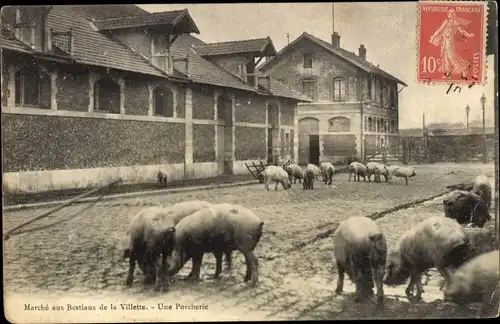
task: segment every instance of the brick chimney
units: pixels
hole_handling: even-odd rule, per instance
[[[340,48],[340,35],[336,32],[335,32],[331,35],[332,45],[336,48]]]
[[[358,50],[358,56],[364,60],[366,60],[366,49],[364,45],[362,44],[361,44]]]

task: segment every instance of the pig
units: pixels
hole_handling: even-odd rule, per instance
[[[356,181],[356,176],[358,183],[360,180],[360,176],[362,176],[365,182],[367,173],[366,166],[359,162],[352,162],[349,166],[349,183],[351,180],[351,175],[354,174],[354,181]]]
[[[450,273],[465,262],[471,253],[468,238],[463,229],[456,221],[445,217],[438,216],[434,216],[427,219],[408,230],[402,235],[396,247],[389,253],[386,276],[384,283],[388,285],[402,285],[410,276],[410,282],[405,291],[408,298],[420,299],[423,292],[421,277],[422,273],[430,268],[435,267],[444,278],[446,283],[450,283]],[[413,289],[416,285],[416,293],[413,297]]]
[[[385,179],[385,182],[387,182],[390,180],[390,176],[389,172],[387,168],[384,164],[379,164],[374,167],[374,171],[375,181],[378,183],[382,182],[381,181],[381,175],[383,175]]]
[[[335,172],[335,167],[329,162],[322,162],[321,165],[321,170],[323,175],[323,179],[325,183],[325,184],[330,185],[332,184],[332,179]]]
[[[315,180],[318,180],[320,175],[322,174],[322,172],[320,168],[318,168],[315,164],[311,164],[311,163],[306,166],[306,170],[308,168],[312,170],[313,170],[313,171],[315,175]]]
[[[306,190],[313,190],[314,188],[314,181],[316,177],[316,166],[312,164],[308,164],[306,167],[305,174],[304,173],[303,189]]]
[[[355,297],[355,301],[358,302],[369,295],[373,294],[373,282],[375,282],[377,290],[377,304],[383,304],[384,298],[383,282],[387,256],[387,247],[385,237],[374,221],[366,217],[359,217],[355,216],[341,222],[339,226],[333,234],[334,252],[338,270],[338,278],[336,290],[337,295],[343,292],[344,273],[347,273],[349,277],[355,284],[356,288]]]
[[[167,182],[168,178],[167,174],[160,171],[157,174],[157,180],[160,185],[167,186]]]
[[[483,304],[483,306],[481,310],[481,316],[486,317],[498,317],[500,304],[500,282],[499,282],[496,287],[491,296],[487,302]]]
[[[408,179],[412,177],[416,176],[413,166],[405,167],[394,165],[386,167],[387,168],[389,172],[391,180],[392,178],[393,177],[404,178],[406,182],[406,185],[408,185]]]
[[[283,168],[276,166],[271,165],[266,168],[262,173],[264,177],[265,187],[268,192],[269,190],[269,186],[272,182],[276,182],[275,191],[277,191],[280,182],[285,190],[292,188],[291,187],[291,182],[288,173]]]
[[[443,201],[444,213],[447,218],[455,219],[459,224],[479,227],[483,227],[487,221],[491,220],[491,216],[489,213],[486,203],[482,197],[470,191],[458,190],[453,190]]]
[[[149,207],[142,210],[132,218],[127,234],[128,240],[128,246],[125,246],[123,257],[129,257],[129,271],[126,284],[130,286],[133,281],[133,277],[136,261],[145,275],[145,282],[148,283],[152,281],[156,282],[155,290],[166,289],[162,281],[164,277],[158,278],[157,273],[162,270],[164,273],[166,269],[160,269],[161,266],[165,267],[165,259],[171,254],[173,241],[171,233],[175,234],[175,226],[180,220],[198,210],[212,205],[205,201],[194,200],[194,201],[181,202],[167,207]],[[153,270],[157,259],[162,254],[162,265],[156,269],[156,274]],[[228,270],[231,270],[232,260],[231,254],[226,254],[226,259]],[[216,269],[221,268],[222,259],[216,257],[217,262]],[[161,240],[161,236],[166,236],[167,239]],[[166,234],[162,233],[166,230]]]
[[[498,249],[495,238],[495,233],[485,228],[480,228],[474,227],[470,228],[465,226],[463,229],[468,238],[471,253],[468,259],[479,255],[485,253],[487,253],[493,250]]]
[[[380,182],[380,175],[384,175],[386,182],[388,181],[389,172],[384,164],[379,163],[375,162],[370,162],[366,164],[366,169],[368,180],[370,183],[371,181],[371,177],[373,174],[376,182],[377,182],[377,178]]]
[[[193,261],[193,269],[189,279],[199,280],[200,269],[204,253],[227,254],[235,250],[239,251],[244,255],[247,267],[244,282],[250,281],[252,286],[255,286],[258,280],[258,259],[253,252],[262,235],[264,222],[259,219],[252,211],[240,205],[224,203],[201,209],[181,220],[176,226],[175,247],[172,256],[172,263],[169,268],[169,276],[175,275],[191,257]]]
[[[286,170],[289,175],[290,183],[293,179],[295,185],[296,184],[298,178],[299,181],[299,185],[301,183],[303,178],[304,178],[304,173],[302,169],[299,165],[295,164],[289,164],[286,168]]]
[[[489,180],[486,176],[482,175],[480,175],[475,177],[473,184],[472,192],[480,196],[485,202],[488,209],[490,209],[491,205],[492,197],[492,189],[491,184]]]
[[[489,305],[495,303],[494,308],[498,309],[498,288],[500,280],[499,267],[500,260],[499,255],[499,249],[482,254],[470,260],[457,269],[451,276],[451,283],[444,289],[444,301],[449,302],[454,302],[460,304],[471,304],[477,302],[482,302],[483,306],[481,312],[483,316],[488,316],[492,309]]]

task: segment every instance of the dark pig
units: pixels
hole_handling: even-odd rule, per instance
[[[477,227],[483,227],[487,221],[492,220],[488,210],[487,205],[481,196],[470,191],[458,190],[454,190],[449,194],[447,198],[443,200],[443,204],[445,215],[448,218],[455,219],[459,224],[464,225],[470,224]]]

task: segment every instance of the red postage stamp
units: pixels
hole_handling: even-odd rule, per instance
[[[428,1],[420,1],[418,5],[419,14],[417,36],[418,44],[417,81],[422,82],[481,84],[485,81],[486,73],[486,56],[485,52],[486,38],[486,2]]]

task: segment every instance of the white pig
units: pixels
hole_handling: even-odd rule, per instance
[[[325,184],[330,185],[332,184],[332,179],[335,172],[335,167],[329,162],[322,162],[321,165],[321,170]]]
[[[288,173],[281,167],[271,165],[266,168],[262,173],[264,177],[265,187],[268,192],[269,190],[269,185],[274,182],[276,183],[275,190],[276,192],[280,182],[285,190],[291,188],[291,184]]]
[[[479,302],[483,303],[482,315],[486,317],[488,311],[492,311],[487,306],[495,296],[500,281],[499,266],[500,262],[499,253],[499,249],[482,254],[470,260],[457,269],[455,273],[451,276],[451,283],[444,289],[444,301],[452,301],[461,304],[469,304]],[[495,307],[498,309],[498,296]]]
[[[489,180],[486,176],[482,175],[478,175],[480,176],[476,176],[473,183],[473,187],[472,192],[482,197],[485,202],[488,209],[491,207],[492,193],[492,189],[491,184]]]
[[[369,182],[371,182],[371,175],[374,175],[375,180],[377,183],[377,180],[380,181],[380,175],[384,175],[386,182],[388,181],[389,172],[388,172],[387,168],[384,164],[375,162],[370,162],[366,164],[366,170]]]
[[[351,181],[351,177],[354,173],[354,181],[356,181],[356,176],[358,183],[360,180],[360,176],[363,177],[364,181],[366,181],[366,177],[367,173],[366,166],[359,162],[352,162],[349,166],[349,182]]]
[[[416,174],[413,166],[406,167],[394,165],[387,167],[391,178],[393,177],[404,178],[406,182],[406,185],[408,185],[408,179],[412,177],[416,176]]]
[[[289,164],[286,168],[286,170],[289,175],[290,181],[294,180],[294,185],[296,182],[298,178],[299,180],[299,185],[304,177],[304,173],[302,169],[299,165],[295,164]]]
[[[427,219],[408,230],[403,234],[394,250],[389,254],[387,270],[387,275],[384,283],[388,285],[402,285],[410,276],[411,280],[405,292],[409,299],[413,297],[420,300],[423,291],[421,280],[421,274],[428,269],[435,267],[444,278],[446,283],[450,282],[450,272],[464,263],[470,254],[470,249],[467,236],[461,226],[455,221],[446,217],[434,216]],[[413,296],[413,289],[416,285],[416,295]]]
[[[346,272],[351,280],[355,283],[356,288],[355,301],[360,301],[369,294],[373,294],[373,283],[375,282],[377,290],[377,304],[383,304],[384,296],[383,285],[384,273],[387,257],[387,247],[385,237],[374,221],[366,217],[351,217],[346,220],[341,222],[333,235],[334,253],[338,270],[338,279],[336,293],[339,294],[343,292],[344,274]]]

